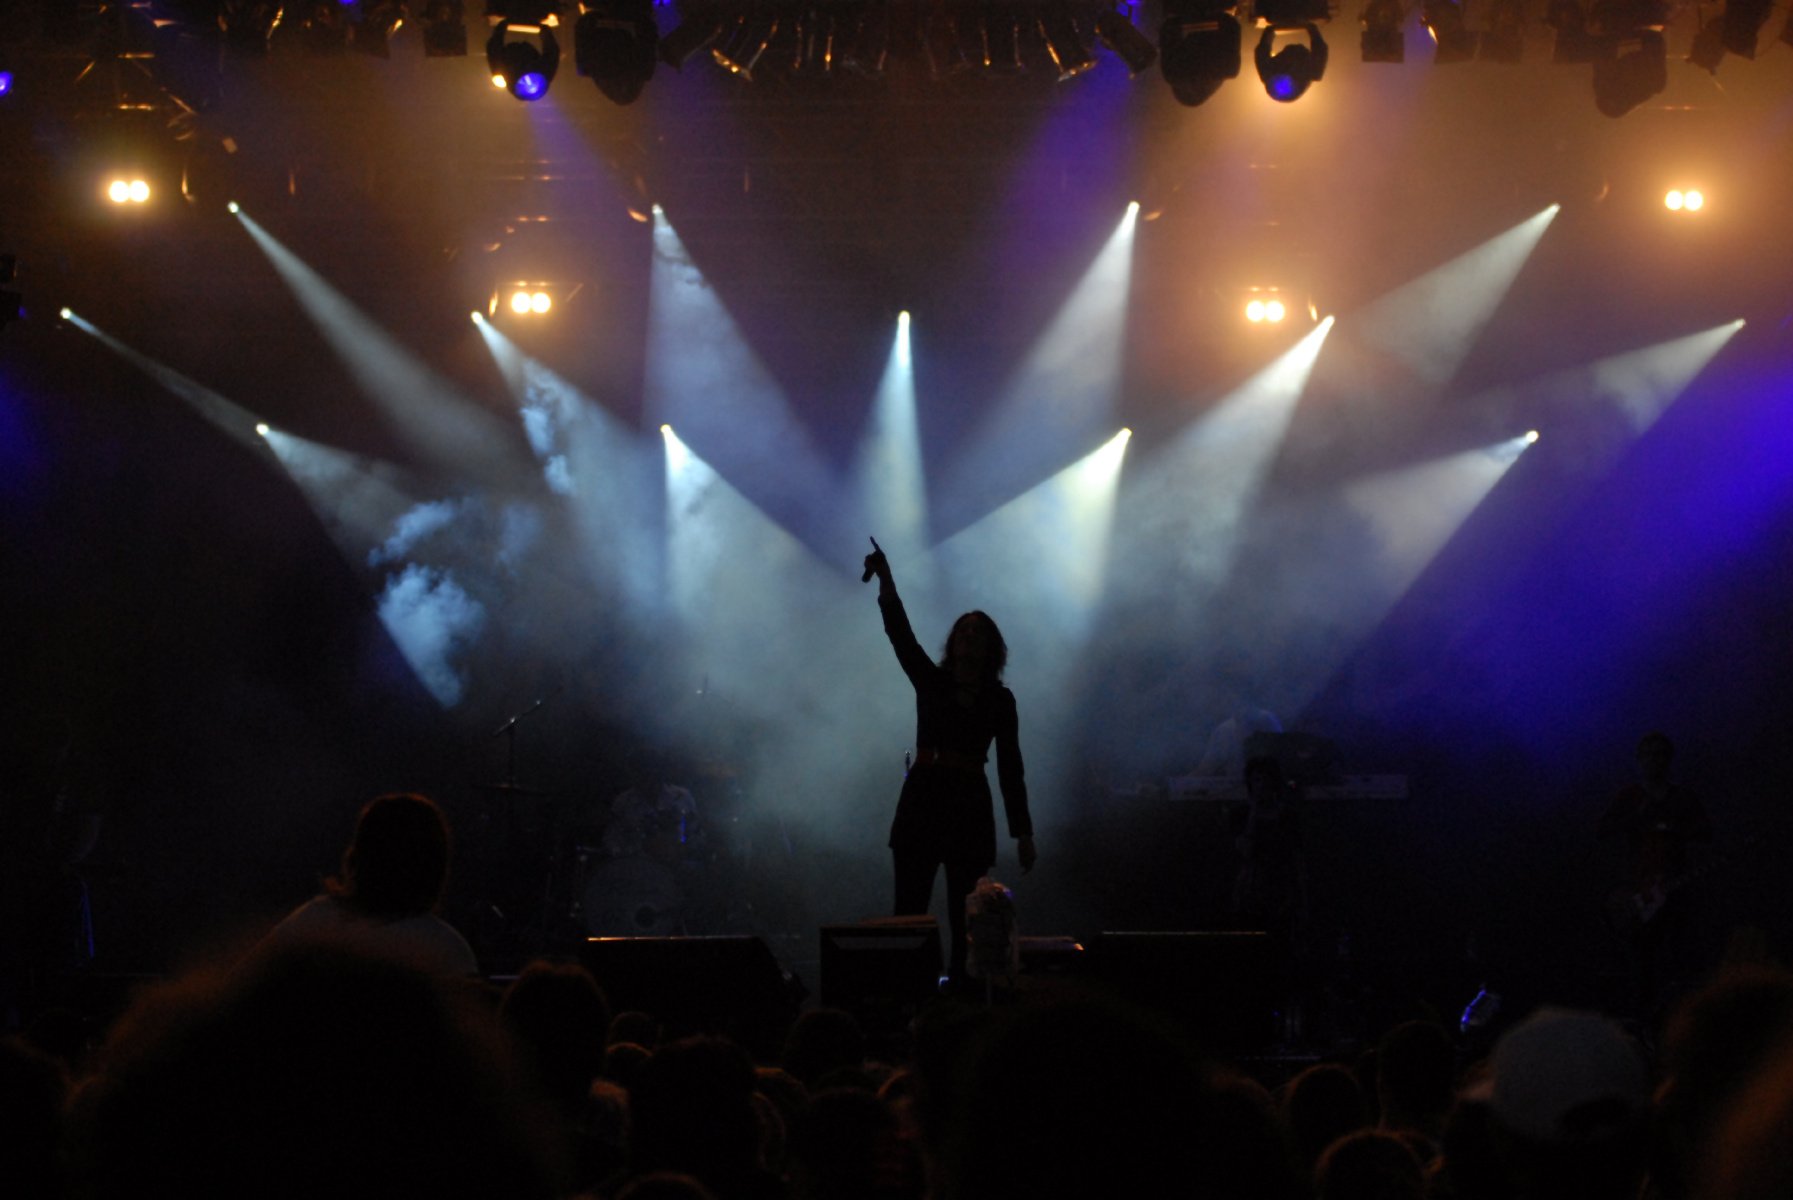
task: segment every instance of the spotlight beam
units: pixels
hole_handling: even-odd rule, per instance
[[[1317,695],[1334,673],[1365,642],[1537,438],[1530,431],[1499,442],[1366,477],[1346,485],[1340,497],[1344,506],[1362,522],[1373,546],[1369,559],[1332,564],[1302,585],[1328,597],[1324,612],[1332,627],[1324,640],[1314,642],[1299,677],[1286,681],[1292,709],[1298,709]]]
[[[984,426],[974,434],[949,470],[946,488],[958,514],[974,515],[987,512],[1107,428],[1112,427],[1120,387],[1138,203],[1131,204],[1084,275],[1003,388]]]
[[[986,609],[1001,627],[1013,654],[1007,675],[1021,699],[1030,775],[1044,782],[1072,778],[1072,761],[1086,718],[1073,687],[1110,579],[1109,554],[1118,492],[1131,431],[1123,428],[1085,455],[940,544],[934,553],[935,596],[921,618],[930,627],[947,627],[960,608]],[[1041,783],[1042,808],[1051,811],[1053,784]],[[948,587],[958,602],[946,608]]]
[[[1167,558],[1179,582],[1175,590],[1180,597],[1201,596],[1222,585],[1230,572],[1244,528],[1335,321],[1330,315],[1276,360],[1223,399],[1166,448],[1122,498],[1126,536],[1124,576],[1157,579]]]
[[[503,425],[377,326],[375,322],[243,211],[235,214],[293,294],[368,395],[389,417],[396,436],[423,456],[466,475],[483,479],[506,479],[514,476],[513,440]]]
[[[1507,385],[1469,400],[1465,407],[1486,408],[1500,404],[1523,403],[1529,408],[1541,408],[1574,416],[1594,405],[1605,405],[1620,414],[1636,436],[1646,433],[1745,324],[1739,319],[1710,329],[1589,362],[1528,381]]]
[[[917,416],[909,313],[900,313],[891,350],[877,393],[870,423],[859,449],[857,474],[865,529],[876,530],[893,561],[919,560],[927,541],[928,518],[926,490]]]
[[[248,410],[202,384],[129,346],[72,311],[64,309],[62,316],[69,324],[91,336],[175,395],[211,424],[245,446],[259,446],[261,439],[256,429],[261,420]]]
[[[270,429],[263,435],[273,454],[347,562],[365,565],[401,517],[415,508],[422,493],[419,485],[397,466],[332,447],[280,430]]]
[[[549,489],[564,498],[578,528],[583,572],[627,600],[632,617],[644,622],[658,604],[662,586],[658,548],[654,541],[659,515],[647,507],[653,494],[650,472],[660,466],[630,430],[558,374],[527,354],[490,323],[478,318],[476,324],[517,405],[518,414]]]
[[[837,512],[837,483],[806,429],[792,414],[782,391],[744,337],[742,331],[691,256],[664,211],[654,207],[654,251],[650,287],[643,411],[654,421],[672,423],[689,446],[700,447],[722,473],[748,487],[757,506],[778,516]]]
[[[1355,337],[1388,352],[1407,367],[1424,386],[1439,386],[1453,377],[1560,209],[1555,203],[1519,225],[1375,301],[1352,324]]]
[[[660,429],[664,446],[666,518],[666,599],[684,631],[683,647],[714,686],[741,697],[744,703],[777,706],[768,681],[789,676],[793,639],[801,643],[805,663],[815,666],[826,653],[827,631],[854,625],[839,614],[837,604],[849,595],[864,605],[863,595],[850,594],[843,576],[820,562],[805,546],[764,513],[691,448],[669,424]]]

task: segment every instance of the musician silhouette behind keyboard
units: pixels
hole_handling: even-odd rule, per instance
[[[1599,837],[1623,839],[1631,857],[1630,885],[1614,891],[1608,900],[1607,915],[1627,956],[1633,1002],[1642,1016],[1655,1006],[1665,986],[1691,967],[1685,888],[1692,882],[1689,848],[1693,842],[1711,842],[1714,830],[1702,802],[1691,788],[1670,779],[1675,747],[1667,735],[1654,731],[1643,736],[1636,751],[1640,779],[1617,793],[1598,822]]]

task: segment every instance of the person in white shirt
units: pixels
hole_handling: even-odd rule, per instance
[[[461,934],[435,914],[446,884],[451,842],[448,825],[438,806],[421,794],[399,793],[379,796],[362,808],[352,841],[344,852],[340,873],[326,881],[325,891],[288,915],[269,935],[271,941],[337,939],[442,976],[478,975],[479,969],[473,950]]]

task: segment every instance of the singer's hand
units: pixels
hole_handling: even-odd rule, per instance
[[[862,575],[862,582],[869,582],[874,575],[878,576],[881,581],[889,578],[890,572],[889,565],[884,553],[876,542],[875,538],[871,538],[871,543],[874,548],[873,553],[866,555],[864,561],[864,571]]]

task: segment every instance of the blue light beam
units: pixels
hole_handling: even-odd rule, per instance
[[[653,420],[674,424],[691,445],[699,446],[732,478],[751,482],[756,501],[777,512],[826,512],[834,510],[835,483],[807,430],[792,416],[783,393],[745,339],[736,322],[694,261],[665,213],[655,205],[653,262],[650,285],[644,408]]]
[[[657,451],[549,366],[526,354],[501,331],[475,314],[475,322],[517,405],[525,435],[549,489],[564,498],[577,526],[582,552],[581,568],[587,577],[626,598],[633,616],[644,617],[658,605],[662,585],[653,476],[660,466]]]
[[[1355,480],[1344,488],[1343,501],[1366,523],[1374,536],[1376,549],[1370,565],[1390,606],[1403,595],[1460,527],[1537,438],[1529,432],[1503,441]]]

